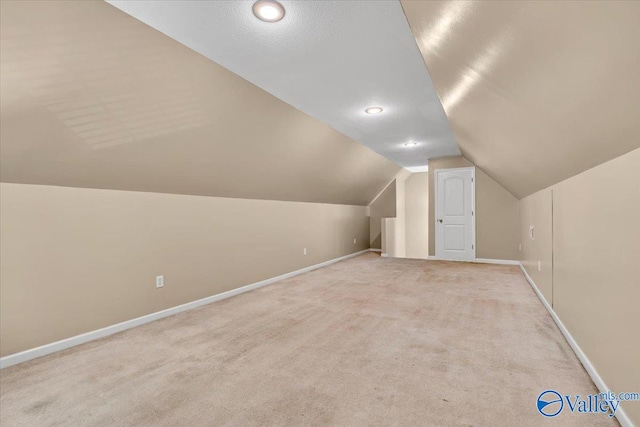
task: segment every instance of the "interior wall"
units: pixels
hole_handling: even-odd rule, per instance
[[[370,247],[376,249],[382,249],[381,237],[382,233],[381,226],[381,219],[385,217],[396,217],[396,180],[394,179],[373,202],[370,206],[370,235],[369,239]]]
[[[0,349],[3,356],[73,336],[279,275],[368,248],[369,244],[369,220],[366,206],[360,206],[239,199],[2,183],[0,189]],[[156,275],[164,275],[165,287],[155,289]],[[308,248],[308,255],[303,255],[303,248]]]
[[[428,231],[429,227],[429,176],[427,172],[414,173],[409,176],[405,182],[405,215],[406,231],[405,235],[406,247],[406,258],[420,258],[425,259],[428,257],[429,239]]]
[[[412,175],[409,171],[404,169],[396,175],[395,183],[396,187],[396,214],[393,223],[394,243],[393,248],[387,247],[387,252],[389,256],[405,258],[406,254],[406,193],[405,187],[406,180]],[[385,234],[383,233],[381,238],[385,239]]]
[[[549,224],[537,229],[537,235],[523,255],[525,268],[539,288],[547,286],[545,277],[540,278],[532,261],[537,257],[553,258],[553,306],[556,313],[610,389],[616,392],[637,389],[640,382],[640,335],[637,331],[640,319],[640,148],[566,180],[520,201],[522,210],[536,222],[542,213],[543,223],[548,223],[549,195],[553,194],[552,245],[547,238],[539,239],[540,233]],[[622,407],[634,423],[640,424],[640,406],[635,403],[622,403]],[[523,222],[521,232],[523,236],[528,230],[529,222]]]
[[[637,330],[640,323],[640,149],[634,151],[567,180],[553,187],[553,207],[554,309],[569,331],[584,351],[611,390],[637,390],[640,385],[640,335]],[[623,406],[633,421],[640,426],[640,406],[635,402]]]
[[[476,258],[515,260],[519,259],[519,210],[518,199],[480,169],[476,167]],[[429,159],[428,179],[429,183],[429,226],[428,230],[429,246],[429,255],[435,256],[435,211],[434,170],[440,169],[475,166],[463,156]]]
[[[522,247],[521,254],[521,262],[549,304],[553,307],[552,271],[553,265],[552,253],[552,189],[544,189],[525,198],[520,201],[520,239]],[[532,225],[534,229],[534,240],[529,233],[529,229]]]
[[[396,217],[386,217],[381,219],[381,227],[382,231],[381,235],[384,237],[381,240],[381,256],[386,257],[397,257],[397,254],[395,253],[397,245],[396,242],[396,233],[397,229],[396,224]]]

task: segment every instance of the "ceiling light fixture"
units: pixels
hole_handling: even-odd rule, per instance
[[[283,18],[285,14],[285,10],[283,6],[276,1],[272,0],[258,0],[253,6],[253,12],[256,17],[261,20],[267,22],[275,22],[279,21]]]
[[[418,145],[418,143],[416,142],[408,142],[403,144],[405,145],[403,146],[408,147],[413,147]]]
[[[382,112],[383,110],[383,108],[379,107],[370,107],[363,110],[368,114],[378,114]]]

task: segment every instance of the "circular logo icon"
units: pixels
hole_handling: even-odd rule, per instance
[[[541,415],[548,417],[554,417],[558,415],[562,410],[564,405],[561,395],[557,391],[553,390],[546,390],[539,395],[537,399],[537,408]]]

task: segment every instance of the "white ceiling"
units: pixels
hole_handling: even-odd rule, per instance
[[[216,62],[300,110],[324,122],[349,137],[366,145],[375,151],[406,168],[427,165],[427,159],[461,154],[402,9],[399,1],[280,1],[287,11],[284,19],[276,24],[259,21],[252,13],[253,1],[111,1],[109,3]],[[370,106],[382,106],[385,112],[378,115],[366,115],[363,110]],[[408,148],[403,145],[408,141],[418,142],[417,146]]]

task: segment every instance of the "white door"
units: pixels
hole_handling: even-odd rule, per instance
[[[435,178],[436,249],[436,257],[441,259],[471,261],[475,260],[475,167],[468,168],[444,169],[434,170]]]

